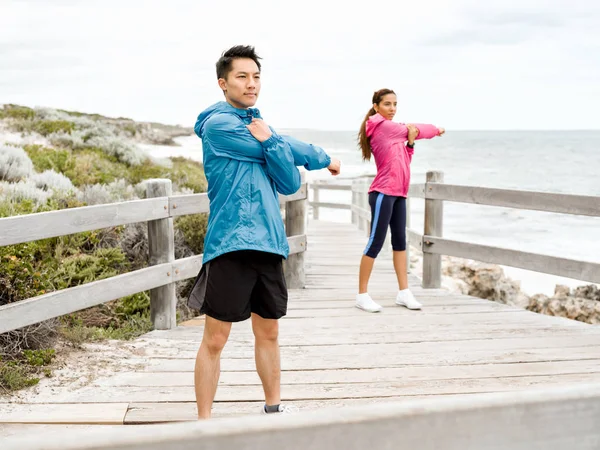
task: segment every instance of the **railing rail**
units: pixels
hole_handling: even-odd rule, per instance
[[[600,196],[592,196],[456,185],[443,183],[443,172],[427,172],[426,183],[420,184],[411,184],[408,195],[407,208],[407,240],[410,246],[420,249],[423,253],[423,286],[429,288],[439,288],[441,284],[441,255],[459,257],[508,266],[600,284],[600,263],[573,259],[447,239],[443,238],[443,206],[446,201],[574,215],[600,217]],[[352,222],[361,230],[369,233],[371,217],[367,191],[373,178],[363,177],[352,180],[352,185],[336,186],[330,183],[311,183],[308,189],[328,190],[335,189],[352,190],[351,205],[335,205],[336,208],[350,209],[352,213]],[[424,229],[422,233],[410,228],[410,198],[425,199]],[[331,203],[317,202],[310,202],[314,213],[320,207],[330,207]],[[389,234],[385,246],[389,246]]]
[[[116,276],[0,306],[0,334],[140,292],[150,290],[152,320],[155,329],[170,329],[176,326],[176,310],[175,283],[196,276],[202,264],[202,255],[176,260],[174,256],[173,218],[177,216],[209,212],[208,194],[171,195],[171,180],[148,180],[147,185],[147,199],[92,206],[3,218],[0,219],[0,247],[87,231],[139,222],[148,222],[149,254],[149,267]],[[284,265],[288,287],[299,288],[304,286],[304,262],[303,253],[306,249],[305,218],[307,187],[304,180],[299,191],[289,196],[280,196],[280,203],[285,209],[286,225],[290,254]]]

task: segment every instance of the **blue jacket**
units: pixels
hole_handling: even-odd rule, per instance
[[[211,106],[199,114],[194,130],[202,140],[204,170],[207,178],[210,210],[204,246],[203,264],[225,253],[240,250],[255,250],[278,254],[287,259],[289,248],[280,211],[278,193],[289,195],[294,193],[302,186],[298,166],[303,166],[308,170],[318,170],[329,166],[330,158],[321,148],[305,143],[288,136],[280,136],[273,130],[273,135],[266,141],[262,143],[255,139],[246,127],[254,117],[261,118],[259,110],[254,108],[238,109],[223,101]]]

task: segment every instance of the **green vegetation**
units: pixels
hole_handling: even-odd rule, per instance
[[[139,183],[151,178],[168,178],[172,180],[174,192],[206,192],[206,181],[202,164],[180,157],[158,164],[143,154],[130,139],[139,138],[146,128],[128,119],[108,119],[103,116],[54,110],[41,111],[15,105],[5,105],[0,111],[0,119],[13,130],[26,134],[35,133],[48,137],[49,145],[23,145],[37,175],[52,171],[68,177],[76,191],[65,194],[52,190],[52,177],[31,189],[47,189],[48,195],[15,200],[0,194],[0,217],[37,213],[145,196],[144,190]],[[133,224],[8,246],[0,247],[0,305],[7,304],[111,277],[144,267],[147,262],[147,239],[145,227]],[[22,389],[37,384],[42,376],[52,376],[52,367],[58,342],[78,348],[84,343],[108,339],[132,339],[151,330],[149,292],[142,292],[45,322],[44,326],[33,326],[0,335],[0,392]],[[197,215],[177,217],[174,223],[177,233],[176,254],[202,253],[207,221],[206,213]],[[186,296],[187,286],[182,282],[177,295]],[[189,312],[182,309],[178,311],[178,318],[186,318]]]

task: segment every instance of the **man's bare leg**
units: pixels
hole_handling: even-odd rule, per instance
[[[265,396],[266,404],[271,406],[280,404],[280,381],[281,377],[280,368],[280,352],[278,340],[278,335],[279,327],[278,320],[272,319],[265,319],[253,313],[252,316],[252,325],[255,338],[255,358],[257,371],[262,383]]]
[[[228,322],[223,322],[207,316],[205,316],[205,325],[203,338],[197,355],[195,367],[195,389],[198,413],[198,419],[206,419],[210,418],[212,406],[216,393],[218,382],[220,375],[220,355],[228,339],[232,324]]]

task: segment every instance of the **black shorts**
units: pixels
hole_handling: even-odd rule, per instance
[[[283,271],[283,257],[276,254],[250,250],[244,250],[224,254],[203,265],[197,277],[188,301],[188,307],[201,311],[200,313],[224,322],[238,322],[246,320],[254,313],[266,319],[279,319],[287,313],[288,294]]]

